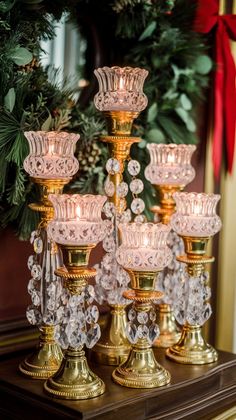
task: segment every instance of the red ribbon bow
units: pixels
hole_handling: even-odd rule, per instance
[[[197,32],[206,33],[210,32],[212,28],[216,26],[216,59],[217,67],[215,75],[214,88],[215,103],[214,114],[213,152],[213,159],[214,173],[217,180],[219,176],[223,150],[223,138],[225,135],[226,145],[227,169],[231,174],[233,165],[235,138],[236,104],[236,89],[235,85],[236,69],[233,57],[231,53],[229,38],[236,41],[236,15],[219,15],[219,7],[218,0],[198,0],[198,6],[194,28]]]

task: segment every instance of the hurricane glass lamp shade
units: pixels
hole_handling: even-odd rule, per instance
[[[211,237],[220,231],[222,224],[220,218],[216,213],[216,206],[220,199],[220,195],[216,194],[178,192],[173,195],[176,205],[176,211],[171,219],[171,226],[180,236],[199,237],[203,238],[206,237]]]
[[[119,229],[121,234],[121,244],[117,251],[116,256],[117,260],[124,268],[137,271],[153,271],[153,272],[162,270],[165,266],[169,264],[172,258],[172,254],[171,251],[167,245],[167,238],[170,231],[170,227],[160,223],[159,224],[147,223],[124,223],[119,225]]]
[[[167,185],[184,187],[194,179],[195,175],[195,171],[191,164],[191,158],[193,153],[196,149],[196,146],[192,145],[178,144],[180,145],[172,144],[159,144],[151,143],[147,145],[150,155],[150,163],[145,170],[145,176],[153,185]]]
[[[101,214],[103,206],[108,197],[100,195],[83,195],[75,194],[71,195],[65,194],[50,194],[49,198],[53,205],[55,214],[54,220],[49,223],[48,228],[48,234],[54,241],[61,245],[84,246],[97,243],[104,239],[109,224],[107,220],[102,220]]]
[[[24,169],[31,177],[45,179],[55,179],[70,178],[78,171],[79,167],[78,160],[74,157],[75,145],[80,136],[78,134],[63,132],[47,131],[29,131],[24,133],[24,134],[28,141],[30,151],[24,162]]]
[[[99,68],[94,71],[95,75],[97,78],[99,86],[99,91],[94,98],[94,103],[96,108],[101,111],[121,111],[140,112],[147,107],[147,98],[143,91],[144,82],[148,74],[148,71],[144,69],[128,67],[122,67],[115,66],[110,68],[108,67]]]

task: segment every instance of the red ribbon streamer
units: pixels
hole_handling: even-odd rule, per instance
[[[217,180],[219,178],[223,149],[223,141],[224,135],[226,142],[227,170],[231,173],[233,168],[235,137],[236,107],[236,88],[235,84],[236,70],[234,59],[231,53],[229,37],[236,42],[236,15],[219,15],[219,5],[218,0],[198,0],[198,7],[194,27],[197,32],[206,33],[210,32],[216,26],[216,58],[217,68],[215,73],[214,88],[214,96],[215,100],[214,117],[213,150],[213,159],[214,173]]]

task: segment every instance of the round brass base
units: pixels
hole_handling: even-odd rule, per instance
[[[210,345],[206,343],[201,334],[201,327],[195,326],[185,325],[183,328],[180,340],[176,344],[171,347],[167,349],[166,354],[167,357],[172,360],[179,363],[188,364],[200,365],[205,364],[216,362],[218,359],[218,355],[216,350]]]
[[[96,344],[92,352],[92,357],[96,362],[104,365],[113,366],[117,366],[126,361],[130,350],[130,346],[116,346],[106,341],[105,343],[100,342]]]
[[[63,355],[61,350],[59,346],[55,343],[40,343],[33,354],[29,355],[19,366],[19,371],[26,376],[35,379],[46,379],[53,375],[59,369]]]
[[[48,395],[61,399],[74,400],[80,400],[93,398],[105,393],[105,383],[94,373],[90,369],[83,351],[78,351],[71,349],[66,352],[66,353],[59,370],[54,376],[48,379],[44,385],[44,389]]]
[[[161,304],[157,306],[157,323],[159,326],[160,334],[156,341],[153,343],[153,347],[168,348],[172,346],[179,341],[181,334],[177,325],[175,319],[173,312],[170,305],[166,304]]]
[[[168,348],[172,346],[176,343],[177,343],[180,338],[181,334],[180,332],[174,331],[168,331],[162,330],[157,340],[153,343],[153,347],[164,348]]]
[[[100,339],[94,347],[92,351],[92,359],[99,363],[106,365],[117,366],[124,362],[127,358],[130,350],[130,344],[126,336],[126,327],[127,321],[126,317],[125,306],[119,305],[114,305],[111,309],[111,311],[108,315],[106,322],[102,331]]]
[[[153,388],[163,386],[169,383],[171,378],[169,372],[156,361],[152,348],[144,349],[136,348],[132,348],[127,361],[113,371],[112,376],[113,380],[120,385],[132,388]]]

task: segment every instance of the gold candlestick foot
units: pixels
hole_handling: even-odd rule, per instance
[[[171,378],[169,372],[156,361],[152,348],[139,348],[134,345],[131,351],[127,361],[120,366],[116,368],[112,375],[114,381],[123,386],[134,388],[153,388],[163,386],[169,383]]]
[[[54,376],[48,379],[44,386],[45,391],[51,396],[54,396],[62,399],[79,400],[87,399],[96,397],[104,393],[105,389],[105,384],[96,374],[92,372],[88,366],[84,350],[76,350],[70,347],[66,352],[60,368]]]
[[[171,378],[169,373],[164,367],[160,366],[156,359],[151,346],[151,342],[145,337],[137,336],[137,340],[135,344],[132,345],[127,361],[115,369],[112,374],[113,380],[121,385],[133,388],[151,388],[163,386],[169,383]],[[147,319],[152,307],[151,300],[158,299],[164,295],[160,292],[153,290],[156,276],[156,272],[140,272],[129,269],[126,269],[131,277],[131,281],[132,289],[124,291],[123,296],[126,298],[134,301],[134,310],[143,323],[142,318],[143,317]]]
[[[173,311],[170,305],[166,304],[159,304],[157,307],[157,321],[160,330],[160,334],[156,341],[153,343],[153,347],[168,348],[179,341],[181,334],[179,329],[176,323]]]
[[[200,326],[193,326],[187,324],[183,326],[181,337],[178,343],[166,350],[166,356],[170,359],[176,362],[186,364],[205,364],[212,363],[218,360],[218,356],[217,352],[211,345],[207,344],[202,336]]]
[[[95,346],[92,352],[94,359],[99,363],[107,365],[111,365],[116,366],[122,363],[127,359],[130,349],[130,345],[126,337],[126,329],[127,321],[126,317],[125,306],[121,305],[111,305],[111,311],[108,318],[108,321],[105,327],[102,331],[101,338]]]
[[[54,326],[42,326],[41,329],[41,334],[39,343],[35,350],[33,354],[29,355],[19,366],[19,371],[26,376],[35,379],[46,379],[53,375],[59,369],[63,356],[62,352],[59,346],[55,343],[53,338],[54,332]]]

